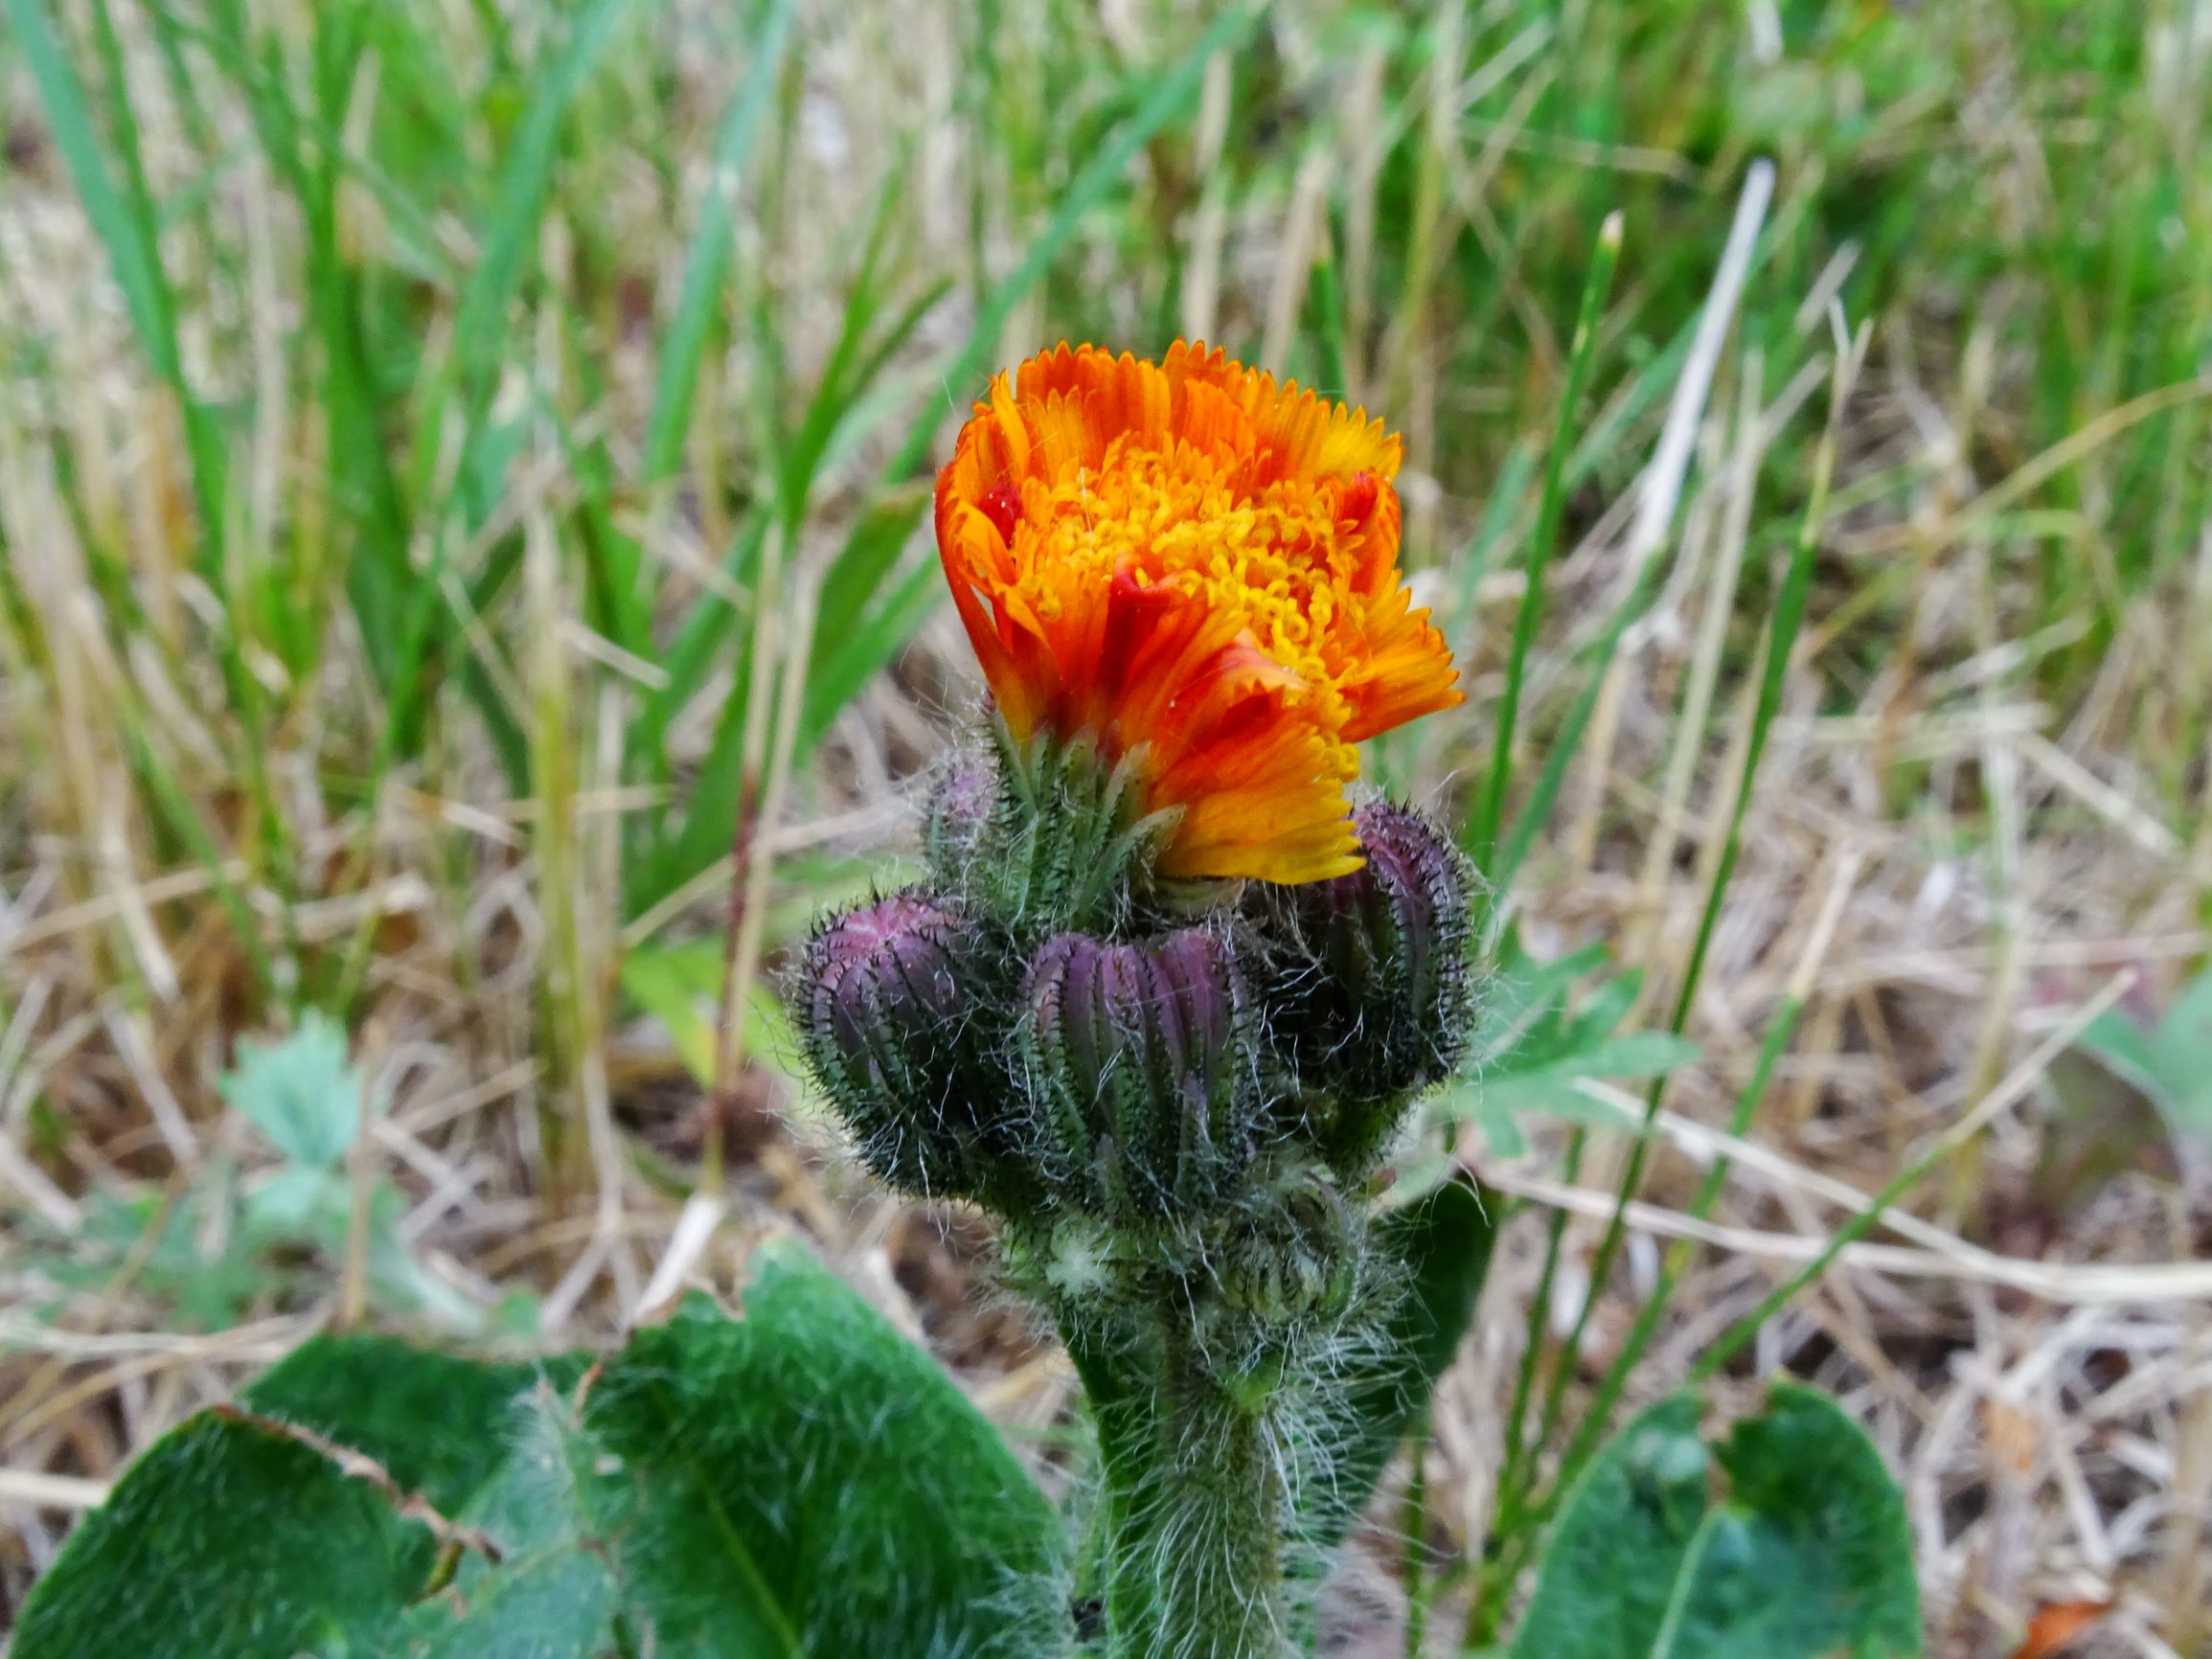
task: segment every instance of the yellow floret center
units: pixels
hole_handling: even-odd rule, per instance
[[[1337,685],[1348,665],[1336,625],[1349,615],[1359,536],[1342,530],[1334,518],[1339,481],[1282,480],[1252,493],[1240,480],[1244,466],[1179,443],[1170,451],[1138,448],[1122,437],[1110,443],[1098,468],[1081,467],[1053,483],[1029,483],[1015,540],[1014,597],[1048,626],[1064,615],[1064,594],[1095,590],[1119,573],[1144,586],[1166,585],[1235,615],[1269,657],[1303,682],[1325,727],[1341,728],[1347,714]]]

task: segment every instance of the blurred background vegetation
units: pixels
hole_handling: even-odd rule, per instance
[[[1409,1551],[1378,1545],[1342,1589],[1346,1651],[1447,1602],[1480,1554],[1500,1412],[1526,1341],[1586,1324],[1597,1362],[1619,1355],[1674,1216],[1727,1224],[1636,1375],[1645,1398],[1950,1127],[1972,1120],[1910,1193],[1912,1265],[1831,1274],[1768,1324],[1731,1375],[1792,1369],[1843,1394],[1908,1475],[1936,1651],[2010,1653],[2051,1608],[2098,1608],[2115,1652],[2201,1652],[2212,1462],[2210,1285],[2172,1276],[2211,1245],[2212,1002],[2188,997],[2212,920],[2212,9],[2196,0],[6,0],[0,57],[0,1583],[18,1585],[131,1448],[322,1318],[416,1319],[523,1344],[607,1332],[689,1272],[719,1284],[764,1229],[806,1229],[1048,1455],[1065,1371],[990,1292],[974,1218],[868,1195],[790,1070],[773,970],[823,901],[897,879],[922,776],[978,699],[927,534],[931,470],[988,374],[1065,336],[1154,354],[1184,334],[1370,407],[1406,434],[1407,563],[1462,656],[1469,704],[1379,744],[1370,768],[1494,846],[1504,994],[1488,1101],[1441,1102],[1407,1177],[1457,1144],[1521,1195],[1486,1321],[1439,1402]],[[1621,1261],[1595,1247],[1642,1108],[1605,1078],[1668,1076],[1644,1218]],[[1622,256],[1571,401],[1575,311],[1606,215],[1622,214]],[[1767,1160],[1692,1206],[1709,1125],[1740,1117]],[[1507,705],[1516,768],[1501,818],[1480,801]],[[1802,536],[1810,580],[1798,627],[1787,578]]]

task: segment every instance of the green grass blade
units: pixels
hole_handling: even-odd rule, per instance
[[[981,304],[965,345],[944,370],[942,378],[958,398],[981,372],[998,348],[1000,334],[1017,304],[1044,277],[1086,217],[1123,179],[1129,165],[1149,142],[1193,103],[1207,64],[1216,52],[1236,50],[1268,9],[1267,0],[1249,0],[1226,9],[1169,73],[1160,79],[1132,116],[1097,149],[1058,194],[1058,206],[1044,229],[1030,242],[1020,262]],[[934,411],[917,423],[886,472],[893,481],[901,481],[921,468],[940,420]]]
[[[1475,620],[1480,586],[1501,548],[1508,546],[1513,524],[1526,494],[1535,463],[1535,449],[1523,443],[1511,450],[1494,482],[1483,513],[1464,557],[1451,572],[1451,602],[1446,624],[1447,639],[1453,642],[1466,642]]]
[[[751,592],[771,516],[765,510],[755,510],[741,523],[730,550],[721,563],[725,583],[705,590],[685,619],[663,662],[670,683],[650,698],[632,726],[627,742],[629,752],[665,770],[661,749],[668,727],[706,683],[721,647],[749,613],[741,613],[724,596],[726,591]]]
[[[1225,11],[1070,181],[1048,223],[1030,243],[1018,266],[982,302],[967,340],[940,378],[954,389],[978,377],[1020,299],[1046,274],[1091,211],[1121,182],[1129,164],[1149,141],[1193,103],[1207,61],[1218,51],[1231,49],[1255,27],[1266,5],[1246,3]],[[942,595],[934,560],[922,560],[841,640],[818,628],[821,648],[811,659],[799,739],[801,754],[932,610]],[[681,833],[625,896],[631,916],[642,913],[726,852],[735,830],[736,789],[714,786],[696,796]],[[902,537],[888,539],[882,520],[869,514],[840,552],[822,587],[848,614],[856,609],[847,592],[866,593],[894,568]],[[921,470],[943,417],[934,407],[917,420],[884,473],[887,486],[903,483]],[[714,778],[719,752],[738,740],[744,725],[726,712],[701,779]],[[918,523],[922,508],[909,509]]]
[[[1490,877],[1494,892],[1505,894],[1549,818],[1582,741],[1625,633],[1638,616],[1643,614],[1661,586],[1661,574],[1654,561],[1627,601],[1617,607],[1601,637],[1592,646],[1583,685],[1561,726],[1547,745],[1544,765],[1496,858]]]
[[[280,1002],[282,983],[262,936],[262,925],[252,907],[225,868],[225,861],[210,828],[137,720],[131,719],[125,729],[133,768],[148,786],[160,819],[183,841],[208,876],[264,999],[272,1006]]]
[[[1833,1264],[1841,1253],[1878,1224],[1900,1200],[1961,1147],[1982,1122],[1989,1104],[2017,1100],[2027,1092],[2051,1062],[2079,1037],[2096,1016],[2110,1009],[2133,983],[2133,974],[2124,969],[1994,1089],[1981,1107],[1957,1122],[1879,1191],[1824,1245],[1813,1259],[1774,1286],[1759,1305],[1729,1328],[1698,1360],[1688,1380],[1693,1386],[1701,1383],[1732,1359],[1757,1333],[1766,1321]]]
[[[865,616],[855,621],[843,640],[823,642],[817,632],[817,651],[810,666],[807,698],[798,734],[798,753],[805,754],[826,733],[844,707],[890,659],[934,608],[942,594],[942,574],[934,557],[919,560]]]
[[[1581,399],[1595,353],[1596,335],[1621,246],[1624,220],[1616,209],[1603,223],[1582,299],[1535,532],[1526,559],[1527,580],[1516,620],[1502,696],[1493,737],[1494,749],[1489,778],[1465,843],[1478,870],[1488,875],[1494,861],[1497,838],[1512,773],[1512,753],[1529,655],[1542,613],[1545,577],[1557,540],[1565,499],[1565,470]]]
[[[1690,1240],[1678,1240],[1667,1257],[1658,1281],[1597,1390],[1591,1405],[1563,1456],[1554,1490],[1570,1489],[1589,1456],[1593,1454],[1630,1375],[1657,1329],[1693,1248]],[[1739,1096],[1728,1132],[1740,1139],[1747,1129],[1796,1029],[1803,1007],[1802,999],[1791,993],[1775,1010],[1748,1079]],[[1730,1160],[1724,1155],[1713,1159],[1688,1212],[1699,1223],[1707,1217],[1728,1177]]]
[[[48,126],[81,203],[109,258],[136,334],[162,377],[175,385],[181,375],[172,313],[154,255],[140,223],[112,178],[100,146],[81,84],[63,53],[38,0],[6,0],[17,45],[45,108]]]
[[[1844,402],[1856,370],[1858,353],[1845,352],[1836,365],[1828,427],[1815,457],[1812,492],[1769,621],[1767,643],[1751,725],[1726,831],[1677,993],[1669,1029],[1678,1035],[1685,1028],[1742,847],[1742,830],[1771,728],[1780,708],[1785,682],[1810,595],[1813,564],[1825,515]],[[1667,1080],[1663,1074],[1649,1086],[1641,1130],[1631,1147],[1608,1224],[1590,1267],[1590,1287],[1547,1394],[1539,1440],[1546,1439],[1556,1425],[1583,1335],[1624,1240],[1628,1207],[1640,1186]]]
[[[158,254],[158,220],[139,152],[134,116],[125,101],[115,111],[127,190],[119,188],[106,164],[83,88],[37,0],[5,0],[19,49],[44,107],[51,135],[110,262],[140,345],[181,404],[201,523],[201,573],[214,580],[223,519],[224,471],[221,438],[206,407],[193,395],[184,373],[174,300]],[[96,33],[111,86],[121,89],[123,66],[105,5],[96,10]]]
[[[509,310],[526,273],[550,187],[561,124],[625,19],[632,0],[591,0],[575,17],[566,40],[539,73],[536,87],[501,169],[492,215],[481,233],[481,256],[463,291],[455,318],[457,364],[471,453],[479,443],[506,352]]]
[[[721,122],[715,148],[713,170],[688,250],[675,311],[660,351],[654,398],[644,449],[641,479],[649,488],[673,475],[678,464],[717,302],[731,255],[739,185],[763,116],[770,102],[798,7],[798,0],[777,0],[754,42],[748,71]]]

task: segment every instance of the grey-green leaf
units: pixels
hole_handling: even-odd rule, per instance
[[[2212,971],[2197,978],[2180,991],[2149,1039],[2151,1057],[2164,1088],[2164,1100],[2176,1129],[2202,1140],[2212,1140]]]
[[[273,1045],[240,1043],[236,1065],[219,1080],[222,1097],[242,1113],[293,1163],[310,1169],[331,1169],[342,1159],[357,1133],[361,1104],[361,1076],[351,1062],[344,1029],[319,1011],[309,1010],[294,1032]]]
[[[585,1510],[584,1489],[590,1481],[594,1451],[574,1421],[574,1407],[549,1378],[526,1394],[512,1408],[506,1459],[495,1477],[480,1489],[461,1518],[490,1538],[503,1557],[495,1567],[473,1553],[461,1558],[452,1584],[404,1613],[395,1646],[412,1659],[586,1659],[616,1651],[615,1627],[621,1594],[609,1549],[594,1533]]]
[[[543,1552],[488,1574],[473,1595],[445,1594],[408,1612],[393,1659],[598,1659],[614,1653],[615,1579],[603,1556],[576,1546]]]

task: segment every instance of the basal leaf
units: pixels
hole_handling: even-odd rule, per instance
[[[929,1659],[1025,1659],[1065,1653],[1069,1640],[1060,1521],[989,1425],[931,1361],[801,1250],[763,1249],[740,1321],[696,1299],[588,1375],[576,1356],[532,1365],[483,1364],[367,1335],[317,1337],[253,1385],[243,1411],[206,1412],[154,1445],[83,1526],[30,1600],[14,1650],[19,1659],[597,1659],[632,1650],[705,1659],[888,1653]]]
[[[995,1434],[933,1363],[797,1245],[768,1245],[757,1255],[741,1318],[733,1321],[695,1297],[666,1326],[642,1331],[589,1387],[582,1423],[609,1472],[595,1498],[595,1518],[612,1541],[632,1622],[652,1626],[655,1653],[707,1659],[753,1659],[762,1655],[890,1654],[991,1659],[1063,1652],[1068,1641],[1060,1520]]]
[[[516,1400],[540,1376],[540,1366],[523,1363],[490,1363],[420,1349],[382,1335],[328,1333],[309,1339],[242,1392],[240,1402],[258,1414],[296,1424],[377,1461],[403,1489],[423,1494],[441,1512],[459,1515],[501,1467],[516,1431]],[[582,1361],[568,1358],[547,1362],[557,1375],[572,1379]]]
[[[1921,1651],[1921,1625],[1909,1527],[1901,1495],[1871,1441],[1832,1399],[1809,1388],[1784,1384],[1773,1391],[1766,1413],[1741,1422],[1717,1453],[1731,1487],[1730,1498],[1703,1526],[1686,1571],[1687,1586],[1656,1653],[1660,1659],[1914,1659]]]
[[[1708,1506],[1709,1456],[1697,1432],[1700,1405],[1690,1396],[1678,1396],[1654,1404],[1630,1421],[1593,1460],[1565,1506],[1548,1547],[1534,1594],[1512,1646],[1513,1659],[1651,1659],[1688,1552]]]
[[[1518,1659],[1916,1659],[1922,1649],[1911,1540],[1901,1496],[1871,1442],[1831,1399],[1809,1388],[1787,1384],[1774,1388],[1765,1413],[1739,1423],[1726,1443],[1710,1449],[1696,1435],[1699,1403],[1686,1395],[1661,1401],[1633,1420],[1593,1461],[1559,1520],[1511,1653]],[[1725,1475],[1727,1495],[1716,1497],[1716,1475]]]
[[[15,1659],[345,1659],[380,1651],[374,1632],[423,1582],[434,1557],[426,1528],[401,1518],[377,1486],[346,1473],[324,1453],[265,1422],[230,1413],[210,1412],[192,1419],[139,1458],[106,1504],[87,1517],[26,1602],[12,1649]]]

